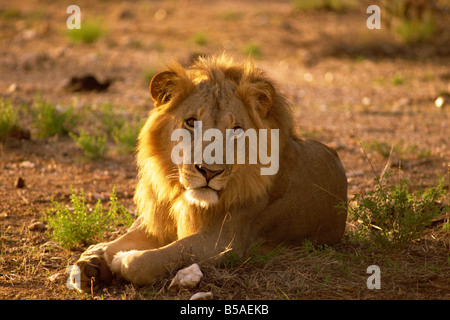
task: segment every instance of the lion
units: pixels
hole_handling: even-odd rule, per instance
[[[336,151],[316,141],[302,139],[294,133],[293,115],[287,100],[269,77],[251,61],[238,62],[224,54],[208,57],[199,57],[189,68],[177,63],[169,64],[166,70],[155,75],[150,84],[150,93],[155,105],[140,133],[137,148],[138,180],[134,198],[139,215],[127,232],[116,240],[91,246],[84,252],[76,263],[81,273],[81,291],[88,291],[112,280],[116,275],[138,285],[150,283],[192,263],[205,264],[220,264],[231,250],[235,256],[245,257],[254,248],[264,251],[279,245],[294,246],[308,240],[316,244],[334,244],[340,241],[345,229],[347,213],[337,208],[337,204],[347,200],[347,181],[345,171]],[[196,162],[175,164],[170,155],[177,141],[172,141],[171,136],[175,129],[185,129],[193,137],[193,126],[201,120],[203,131],[214,128],[224,133],[228,130],[235,132],[246,129],[278,130],[279,169],[274,175],[262,175],[260,170],[266,163],[216,163]],[[209,143],[203,143],[202,148],[207,148]]]

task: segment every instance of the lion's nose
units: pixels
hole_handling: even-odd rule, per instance
[[[195,169],[201,173],[205,178],[207,183],[216,176],[220,174],[224,171],[224,169],[220,170],[212,170],[203,165],[197,165],[196,163],[195,168]]]

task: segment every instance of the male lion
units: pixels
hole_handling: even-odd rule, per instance
[[[199,59],[186,69],[178,64],[171,65],[168,70],[155,75],[150,84],[150,92],[155,104],[139,136],[137,160],[140,175],[134,198],[140,215],[126,234],[111,242],[91,246],[76,263],[81,272],[81,290],[90,290],[92,279],[97,284],[110,281],[114,273],[136,284],[145,284],[190,263],[218,263],[230,249],[237,255],[245,256],[252,247],[268,249],[278,244],[297,245],[306,239],[318,244],[333,244],[340,240],[345,229],[346,213],[335,208],[336,204],[347,199],[347,184],[345,172],[336,152],[319,142],[303,140],[294,135],[291,111],[285,99],[262,71],[249,62],[239,64],[224,55]],[[170,138],[175,129],[185,128],[193,136],[193,126],[198,121],[202,121],[203,131],[212,128],[218,129],[225,134],[226,129],[279,129],[279,169],[275,175],[260,175],[263,164],[235,163],[183,163],[176,165],[171,159],[172,148],[178,143]],[[203,142],[202,149],[206,148],[208,143]]]

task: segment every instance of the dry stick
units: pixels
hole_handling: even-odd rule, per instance
[[[353,129],[353,131],[358,142],[360,146],[363,151],[365,156],[369,163],[372,169],[373,173],[375,177],[376,179],[377,177],[377,175],[373,165],[370,160],[367,154],[365,149],[362,144],[361,140],[360,140],[358,135],[355,129]]]
[[[352,176],[355,178],[358,185],[362,191],[362,193],[366,196],[367,194],[363,186],[359,180],[357,176],[357,175]],[[352,167],[351,170],[354,174],[355,172]],[[346,164],[350,166],[352,165]]]
[[[394,144],[392,144],[388,159],[387,160],[386,164],[382,171],[380,176],[380,180],[379,183],[381,184],[382,181],[385,175],[387,168],[390,166],[391,162],[391,157],[393,152]],[[400,168],[401,166],[401,161],[400,163]]]
[[[91,277],[90,282],[91,286],[90,290],[91,288],[91,296],[93,299],[94,295],[94,285],[95,277]]]

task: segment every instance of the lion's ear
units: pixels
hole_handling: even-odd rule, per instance
[[[247,79],[241,80],[237,89],[237,92],[247,105],[252,106],[254,110],[258,113],[260,117],[265,118],[268,112],[272,106],[275,100],[276,95],[276,91],[274,87],[271,82],[263,78],[257,78],[249,80]]]
[[[174,86],[176,85],[176,73],[171,71],[165,71],[157,74],[151,80],[149,89],[152,99],[156,102],[156,106],[163,104],[169,101],[172,95]]]
[[[275,98],[276,92],[274,87],[270,82],[266,81],[262,81],[258,84],[260,91],[259,90],[258,101],[258,105],[260,110],[259,110],[262,116],[265,117],[268,111],[269,111],[273,104]]]
[[[266,80],[259,79],[247,84],[245,89],[246,93],[244,96],[247,96],[247,102],[250,98],[250,103],[255,106],[256,110],[263,119],[272,106],[275,99],[276,92],[274,86],[270,82]]]

